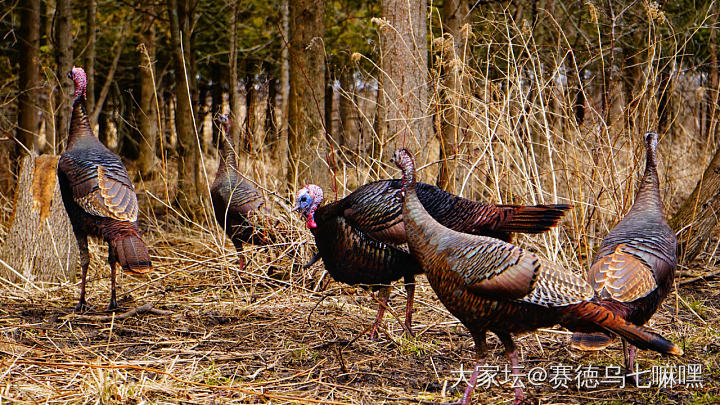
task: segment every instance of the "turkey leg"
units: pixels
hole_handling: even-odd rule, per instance
[[[405,276],[404,280],[407,297],[406,311],[405,318],[405,330],[410,336],[414,336],[412,329],[412,311],[414,300],[415,287],[415,283],[414,276]]]
[[[475,349],[476,363],[465,391],[460,401],[456,402],[443,404],[444,405],[470,405],[472,396],[479,374],[480,367],[484,364],[484,359],[487,353],[486,333],[484,330],[476,333],[471,331],[475,345]]]
[[[386,286],[381,289],[378,293],[378,297],[380,304],[378,309],[377,316],[370,333],[370,339],[373,340],[377,339],[376,333],[379,326],[382,322],[387,305],[391,290],[391,286]]]
[[[87,242],[87,236],[85,235],[80,236],[76,235],[80,255],[81,267],[81,280],[79,301],[75,307],[75,312],[85,312],[88,308],[85,296],[86,292],[86,281],[89,264],[89,254]]]
[[[112,311],[118,308],[116,297],[116,262],[112,260],[110,264],[111,270],[111,298],[109,304],[107,308],[108,311]]]
[[[625,372],[628,379],[630,383],[636,383],[636,378],[638,377],[633,374],[636,347],[622,338],[624,361],[625,359]]]
[[[511,373],[514,374],[516,370],[520,369],[518,356],[517,349],[510,335],[505,333],[497,334],[499,338],[505,347],[505,351],[511,363]],[[512,405],[517,405],[521,404],[524,400],[524,395],[522,387],[516,385],[515,390],[515,400]]]

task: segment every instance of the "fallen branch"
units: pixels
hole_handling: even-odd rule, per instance
[[[720,275],[720,270],[716,270],[716,271],[700,276],[694,277],[687,279],[682,280],[677,284],[682,285],[684,285],[693,283],[700,280],[707,280],[714,277],[718,275]]]
[[[122,320],[126,319],[130,317],[145,313],[148,313],[156,315],[161,315],[165,316],[174,314],[173,311],[154,309],[152,303],[148,303],[118,315],[113,314],[109,315],[85,315],[69,314],[62,319],[77,321],[107,322]]]

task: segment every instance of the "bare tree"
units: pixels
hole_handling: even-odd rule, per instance
[[[428,150],[426,146],[431,127],[431,121],[428,114],[427,63],[428,59],[427,36],[427,1],[382,0],[382,13],[384,20],[380,22],[381,60],[382,73],[380,77],[383,94],[381,101],[386,114],[386,120],[378,124],[386,126],[387,135],[379,140],[380,150],[374,150],[378,159],[382,154],[391,153],[397,146],[406,146],[419,156],[420,163],[428,159]]]
[[[289,83],[290,89],[288,111],[288,147],[289,169],[287,175],[288,182],[293,189],[297,185],[301,169],[301,156],[313,156],[309,152],[319,145],[323,132],[324,80],[325,67],[323,53],[324,19],[324,0],[292,0],[289,4],[289,16],[290,70]]]
[[[178,194],[176,199],[179,205],[190,212],[194,212],[198,206],[199,166],[199,152],[195,138],[193,126],[193,109],[189,89],[190,85],[186,78],[191,77],[190,64],[187,55],[189,55],[190,19],[187,1],[168,0],[167,6],[170,19],[171,37],[171,44],[174,63],[175,93],[176,104],[175,115],[175,126],[178,137]]]
[[[231,32],[230,55],[229,68],[230,66],[230,109],[232,118],[235,124],[231,126],[231,138],[234,144],[238,145],[238,140],[240,135],[241,125],[241,107],[243,103],[241,95],[241,86],[238,75],[237,48],[238,38],[237,39],[238,11],[238,2],[234,2],[232,8]]]
[[[57,111],[57,120],[55,130],[54,147],[56,152],[60,152],[61,140],[68,136],[71,110],[70,96],[73,90],[73,84],[68,74],[71,70],[73,66],[73,59],[72,14],[72,7],[71,0],[57,0],[55,14],[55,29],[54,34],[56,66],[56,75],[59,82],[59,87],[56,93],[55,104]]]
[[[87,0],[86,11],[86,33],[87,43],[86,47],[84,68],[87,75],[86,103],[88,111],[93,111],[95,106],[95,70],[96,48],[97,12],[97,0]]]
[[[40,112],[38,104],[38,98],[40,83],[39,56],[40,22],[40,0],[30,0],[19,5],[21,18],[21,24],[18,37],[19,51],[19,79],[17,140],[29,150],[36,150],[38,145],[38,136]],[[13,162],[19,162],[18,158],[24,150],[20,145],[16,145]]]
[[[681,260],[686,263],[692,261],[702,250],[705,244],[715,233],[718,225],[718,218],[720,211],[720,165],[720,148],[706,169],[694,190],[670,220],[670,226],[678,233],[678,242]]]
[[[443,77],[442,81],[443,87],[440,94],[441,102],[440,111],[441,117],[440,168],[438,176],[438,186],[452,193],[456,192],[455,188],[458,171],[457,155],[459,154],[462,140],[461,121],[463,80],[464,50],[465,46],[462,31],[467,22],[469,11],[469,3],[464,0],[444,0],[442,14],[442,20],[444,35],[441,52],[442,69]]]
[[[359,130],[357,120],[357,111],[354,105],[355,85],[353,75],[350,69],[346,68],[340,73],[340,92],[338,110],[340,121],[337,141],[342,156],[343,155],[356,149],[353,144],[357,145],[357,138]]]
[[[138,167],[142,176],[147,178],[152,177],[153,170],[158,129],[157,113],[154,82],[153,77],[153,62],[155,59],[155,27],[152,15],[153,7],[151,3],[146,8],[143,18],[142,31],[142,51],[141,60],[145,61],[141,63],[140,76],[140,130]]]

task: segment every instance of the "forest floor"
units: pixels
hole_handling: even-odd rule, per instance
[[[374,319],[377,303],[366,290],[342,285],[327,278],[320,263],[305,271],[299,264],[309,256],[308,234],[301,243],[281,243],[270,248],[246,247],[247,267],[241,271],[236,264],[236,256],[229,243],[209,255],[211,243],[186,232],[164,233],[162,238],[149,237],[156,271],[143,278],[121,275],[117,284],[121,309],[113,315],[103,311],[109,299],[109,269],[104,260],[108,248],[95,242],[91,247],[92,257],[87,299],[96,309],[80,316],[72,311],[78,296],[77,284],[68,283],[44,290],[0,288],[0,403],[323,403],[371,404],[384,403],[434,403],[459,399],[473,365],[473,343],[468,331],[441,306],[423,275],[418,278],[413,337],[404,336],[401,326],[406,292],[398,283],[391,298],[392,314],[387,314],[379,340],[368,340],[368,330]],[[612,378],[623,362],[620,342],[599,353],[582,353],[569,348],[569,333],[559,328],[516,337],[523,369],[515,371],[531,403],[636,403],[681,404],[720,403],[720,278],[687,283],[670,295],[649,325],[686,350],[683,358],[669,358],[647,351],[638,352],[639,388],[628,379],[621,389],[622,378]],[[512,379],[501,344],[493,334],[488,334],[490,354],[486,360],[486,378],[475,390],[474,403],[511,403],[513,398]],[[122,313],[140,307],[147,311],[123,318]]]

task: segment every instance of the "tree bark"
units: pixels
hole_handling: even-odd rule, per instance
[[[428,59],[427,36],[427,0],[410,1],[404,0],[382,0],[382,14],[386,21],[380,24],[381,62],[382,71],[381,78],[384,96],[382,100],[387,115],[385,122],[379,123],[387,127],[387,138],[380,139],[381,156],[389,155],[396,148],[405,146],[415,153],[419,162],[425,162],[429,156],[427,144],[428,136],[431,132],[431,120],[428,113],[427,64]]]
[[[333,122],[334,96],[333,79],[331,69],[329,65],[325,70],[325,75],[324,80],[325,84],[324,105],[324,117],[325,127],[328,137],[328,139],[332,139],[334,135]]]
[[[71,0],[57,0],[55,13],[55,30],[54,34],[56,66],[56,76],[59,81],[59,87],[56,93],[55,104],[57,112],[57,118],[53,143],[54,150],[58,153],[61,149],[61,140],[68,136],[71,110],[71,96],[73,92],[73,84],[69,74],[73,66],[73,58],[72,17],[72,4]]]
[[[238,2],[233,2],[232,13],[230,55],[229,68],[230,66],[230,107],[233,124],[231,127],[231,135],[234,145],[238,145],[241,129],[241,108],[244,101],[241,95],[241,85],[239,81],[237,55],[237,46]]]
[[[20,5],[21,23],[18,37],[19,51],[19,66],[18,123],[16,139],[29,150],[37,150],[39,146],[39,140],[38,135],[40,119],[39,99],[40,79],[39,60],[40,20],[40,0],[30,0]],[[24,149],[19,145],[15,145],[15,151],[11,162],[19,162],[19,157],[24,153]]]
[[[212,63],[211,73],[212,87],[210,91],[212,100],[211,111],[213,121],[220,114],[224,113],[223,108],[223,85],[224,83],[222,71],[220,63]],[[220,130],[219,125],[211,125],[212,131],[212,137],[211,141],[212,145],[217,146],[219,138]]]
[[[375,107],[375,114],[373,124],[373,134],[370,154],[372,158],[371,163],[371,173],[379,178],[381,174],[380,168],[385,140],[387,137],[388,129],[386,124],[387,118],[387,109],[384,101],[385,97],[382,83],[379,83],[377,91]]]
[[[354,105],[355,86],[354,85],[352,72],[347,68],[340,74],[340,89],[339,104],[338,108],[340,121],[340,126],[338,132],[338,146],[341,152],[341,156],[345,156],[349,157],[356,149],[353,144],[357,145],[358,127],[356,118],[357,114]]]
[[[679,256],[682,263],[690,263],[701,251],[705,244],[714,233],[717,228],[720,211],[720,148],[718,150],[692,193],[668,222],[672,229],[679,233],[678,238]]]
[[[185,79],[193,74],[189,70],[189,64],[185,56],[190,51],[187,47],[186,41],[189,37],[189,28],[188,13],[178,10],[187,5],[185,1],[168,0],[168,8],[171,32],[171,44],[174,64],[175,94],[176,105],[175,114],[175,126],[177,133],[178,143],[177,148],[179,156],[178,163],[178,194],[176,198],[176,203],[189,212],[194,213],[199,206],[198,193],[198,184],[197,180],[199,153],[193,129],[193,110],[188,89],[190,84]],[[182,22],[178,16],[183,15]]]
[[[125,32],[129,24],[129,20],[126,20],[123,25],[120,36],[115,44],[116,53],[115,54],[112,62],[107,74],[106,79],[97,101],[89,117],[91,128],[98,124],[98,118],[102,110],[109,93],[110,89],[114,82],[114,76],[117,70],[122,53],[127,37]]]
[[[259,157],[265,143],[267,133],[265,127],[268,101],[269,83],[267,78],[262,78],[253,88],[253,96],[249,103],[251,107],[248,112],[248,118],[251,140],[250,150],[254,157]]]
[[[96,32],[97,26],[96,19],[97,9],[97,0],[87,0],[86,33],[87,41],[87,45],[84,68],[87,76],[86,102],[87,110],[89,111],[93,111],[95,106],[95,70],[96,48]]]
[[[279,98],[279,113],[276,119],[278,130],[278,140],[274,145],[272,149],[272,157],[275,161],[279,161],[288,155],[288,116],[290,85],[290,74],[289,51],[285,43],[283,43],[281,55],[280,83]],[[287,41],[289,38],[289,28],[290,24],[289,13],[289,4],[290,0],[282,0],[281,13],[283,36]],[[287,178],[287,173],[288,165],[277,165],[277,178]]]
[[[272,76],[268,81],[268,93],[265,117],[266,139],[266,143],[273,148],[279,137],[278,131],[277,112],[276,114],[278,90],[278,79]]]
[[[289,37],[291,59],[289,84],[290,90],[288,112],[288,166],[287,180],[294,191],[304,173],[303,167],[306,163],[311,169],[308,177],[318,178],[323,165],[313,162],[301,161],[302,156],[309,160],[317,154],[313,149],[319,148],[323,132],[324,80],[317,80],[324,77],[325,66],[323,57],[324,17],[324,0],[291,0],[289,6],[289,16],[290,20]],[[321,157],[326,154],[321,150]]]
[[[469,3],[464,0],[444,0],[442,12],[442,19],[445,36],[442,47],[441,57],[442,61],[443,85],[440,96],[442,103],[440,107],[441,119],[440,166],[438,177],[438,186],[443,189],[454,194],[456,193],[456,181],[461,179],[463,173],[458,173],[458,156],[461,152],[462,135],[460,121],[462,108],[463,74],[465,39],[461,32],[466,23],[469,12]]]
[[[140,58],[146,62],[141,64],[140,69],[140,118],[139,129],[141,134],[140,138],[138,166],[141,175],[145,178],[151,178],[154,172],[155,150],[157,138],[157,114],[154,81],[153,78],[153,62],[155,59],[155,29],[152,16],[153,6],[148,4],[143,20],[142,43],[146,52],[141,52]]]
[[[10,266],[0,265],[0,276],[5,279],[23,284],[41,281],[68,281],[73,279],[78,260],[78,248],[70,222],[63,204],[57,179],[57,163],[60,156],[44,155],[38,157],[32,154],[23,159],[18,182],[10,227],[4,245],[0,251],[0,258]]]

